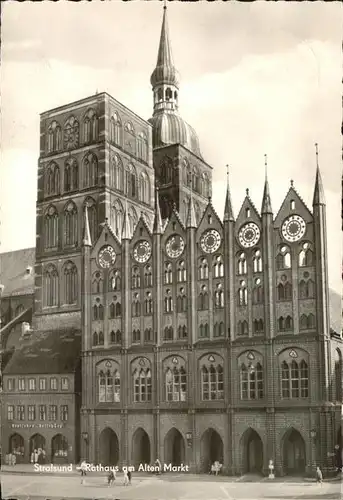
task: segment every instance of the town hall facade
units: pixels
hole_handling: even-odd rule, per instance
[[[221,219],[212,205],[212,167],[203,159],[196,131],[182,119],[178,111],[179,79],[172,58],[165,7],[156,67],[152,73],[153,117],[147,122],[104,92],[41,114],[37,206],[34,314],[31,332],[23,336],[23,347],[13,354],[3,371],[3,445],[9,454],[15,447],[24,462],[39,443],[46,448],[48,456],[112,465],[160,462],[189,465],[191,471],[206,472],[215,460],[221,461],[225,474],[266,473],[271,459],[277,474],[312,473],[317,464],[326,470],[338,463],[341,451],[342,362],[342,337],[330,333],[328,289],[325,198],[317,156],[312,207],[306,206],[292,182],[277,213],[273,210],[266,176],[260,211],[247,193],[237,216],[233,212],[228,177],[224,214]],[[37,434],[32,411],[29,426],[25,426],[25,409],[14,390],[17,379],[55,378],[62,373],[57,389],[45,390],[40,382],[27,388],[21,382],[22,392],[28,395],[28,405],[48,405],[53,391],[57,410],[45,418],[56,427],[42,426]],[[69,417],[56,426],[60,407],[70,404]],[[35,357],[25,374],[25,356]],[[55,363],[39,362],[48,354]],[[32,435],[41,437],[32,445]],[[62,362],[68,350],[68,363]]]

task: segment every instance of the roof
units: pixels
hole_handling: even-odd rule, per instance
[[[0,284],[4,286],[4,287],[1,297],[17,295],[26,295],[34,293],[34,276],[35,254],[35,248],[28,248],[10,252],[0,253]],[[28,268],[31,268],[31,273],[26,272]]]
[[[16,350],[7,365],[4,371],[4,375],[35,374],[54,374],[73,373],[80,358],[81,346],[81,331],[74,329],[60,329],[51,331],[36,331],[32,333],[29,340],[24,340],[20,348]]]

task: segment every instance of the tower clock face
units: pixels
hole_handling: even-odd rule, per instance
[[[99,252],[98,258],[100,266],[103,268],[108,268],[115,263],[116,258],[116,254],[112,246],[106,245],[108,246],[103,247]]]
[[[245,248],[250,248],[257,244],[260,238],[260,230],[258,226],[254,223],[251,222],[246,224],[240,229],[238,237],[240,245]]]
[[[170,237],[167,241],[166,246],[166,251],[167,255],[171,258],[178,258],[183,252],[185,247],[185,243],[183,239],[180,235],[175,234]]]
[[[214,230],[215,229],[211,229],[207,231],[201,236],[200,243],[202,250],[206,253],[213,253],[218,250],[219,247],[221,243],[221,237],[218,231]]]
[[[304,236],[306,229],[306,224],[302,217],[298,215],[292,215],[285,220],[282,225],[282,235],[284,239],[290,242],[295,242],[299,240]]]
[[[149,242],[145,240],[138,242],[134,248],[134,253],[133,251],[134,259],[139,263],[144,263],[149,260],[149,259],[151,255],[151,246]]]

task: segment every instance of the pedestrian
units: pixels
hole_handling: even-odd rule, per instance
[[[87,464],[86,461],[83,460],[80,465],[81,477],[81,484],[84,484],[86,475]]]
[[[124,486],[127,486],[129,482],[128,477],[128,472],[126,467],[123,468],[124,480]]]
[[[128,478],[128,482],[130,486],[131,484],[132,474],[131,470],[128,470],[128,474],[127,472]]]
[[[316,482],[322,485],[323,481],[323,475],[321,470],[319,466],[317,466],[316,471]]]
[[[108,485],[109,487],[113,485],[116,478],[115,469],[111,469],[108,475]]]

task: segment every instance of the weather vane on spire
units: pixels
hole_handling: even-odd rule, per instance
[[[229,166],[227,163],[226,167],[227,179],[227,184],[229,184]]]
[[[167,4],[166,0],[163,0],[164,5],[163,8],[166,9],[167,9]]]
[[[316,153],[316,160],[317,168],[319,168],[319,159],[318,148],[318,144],[316,141],[315,145]]]
[[[265,179],[267,179],[267,165],[268,167],[267,158],[267,154],[264,154],[265,164]]]

